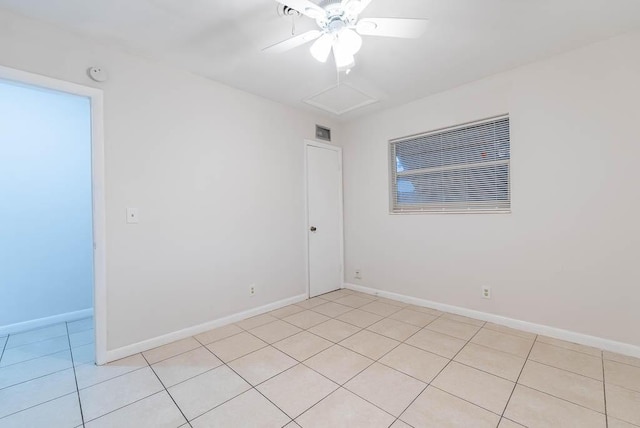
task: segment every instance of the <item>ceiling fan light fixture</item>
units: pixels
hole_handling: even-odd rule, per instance
[[[333,50],[336,67],[338,71],[345,71],[355,66],[355,59],[353,54],[340,43],[337,40],[333,45]]]
[[[363,41],[361,36],[354,31],[350,29],[344,29],[338,34],[337,38],[337,42],[347,51],[353,56],[361,49]]]
[[[333,37],[329,34],[324,34],[319,38],[311,45],[310,50],[311,54],[316,60],[320,62],[325,63],[330,55],[333,42]]]

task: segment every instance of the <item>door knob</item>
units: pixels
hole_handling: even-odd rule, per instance
[[[314,226],[311,226],[310,229],[311,232],[314,232],[318,229]]]

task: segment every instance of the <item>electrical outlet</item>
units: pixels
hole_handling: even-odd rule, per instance
[[[489,287],[482,287],[482,297],[486,299],[491,299],[491,288]]]
[[[354,273],[354,278],[357,279],[362,279],[362,271],[360,269],[356,269]]]
[[[249,293],[251,296],[255,295],[255,284],[251,284],[249,289]]]

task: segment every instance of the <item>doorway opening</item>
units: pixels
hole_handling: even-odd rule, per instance
[[[62,360],[69,358],[72,364],[105,363],[106,335],[104,318],[104,215],[102,116],[102,91],[16,70],[0,67],[0,198],[2,207],[0,211],[0,292],[0,367],[7,367],[55,355]]]

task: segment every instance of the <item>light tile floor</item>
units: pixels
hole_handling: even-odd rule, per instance
[[[93,364],[93,324],[91,318],[0,338],[0,428],[15,427],[77,428],[119,427],[289,427],[394,427],[640,427],[640,360],[464,317],[345,290],[340,290],[139,354],[99,367]]]

